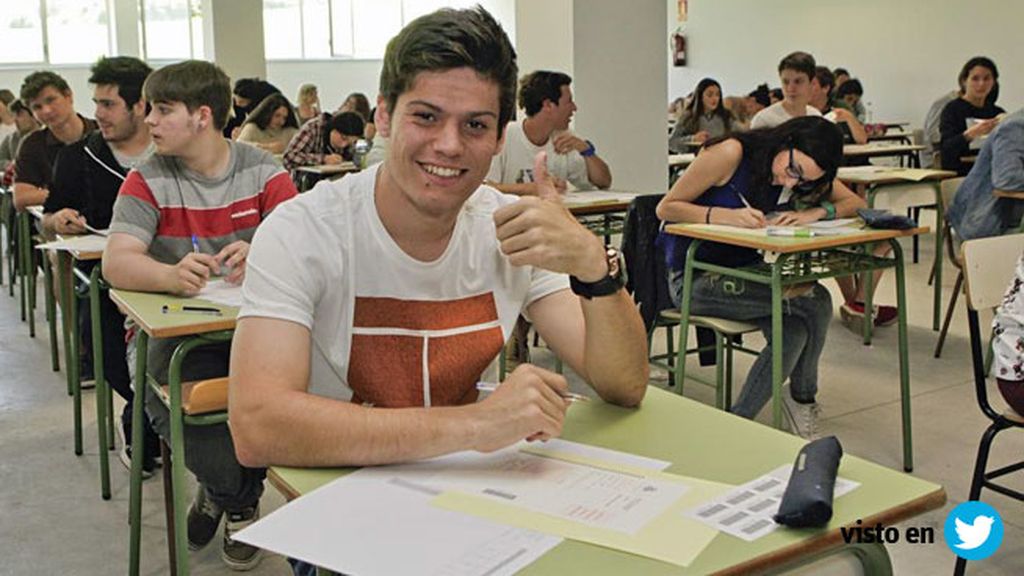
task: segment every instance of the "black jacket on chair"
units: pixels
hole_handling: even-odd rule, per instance
[[[663,310],[674,309],[668,282],[668,271],[663,249],[656,243],[661,224],[655,210],[664,195],[645,195],[636,197],[629,206],[624,224],[621,249],[626,269],[626,287],[637,304],[648,333],[652,330],[658,314]],[[714,333],[706,328],[697,328],[697,342],[700,347],[714,346]],[[714,348],[700,354],[700,365],[705,366],[715,364]]]

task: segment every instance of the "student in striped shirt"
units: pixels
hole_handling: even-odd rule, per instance
[[[128,174],[115,203],[110,238],[103,260],[104,275],[115,288],[195,296],[213,275],[224,274],[227,282],[240,283],[244,277],[249,245],[258,225],[276,206],[297,194],[288,174],[264,150],[225,139],[221,132],[227,120],[231,102],[230,82],[225,73],[212,63],[189,60],[156,70],[144,84],[144,96],[153,108],[146,118],[157,154]],[[189,549],[200,549],[212,540],[222,516],[228,515],[221,558],[233,569],[249,569],[259,562],[259,549],[231,540],[231,534],[257,519],[265,469],[243,468],[236,459],[227,424],[185,428],[186,464],[201,484],[188,514]],[[181,372],[184,381],[226,376],[231,344],[201,347],[191,353]],[[148,371],[161,382],[166,381],[167,366],[178,339],[152,339],[149,344]],[[146,407],[155,429],[165,438],[170,435],[167,408],[147,390]],[[129,330],[128,366],[134,368],[134,330]]]

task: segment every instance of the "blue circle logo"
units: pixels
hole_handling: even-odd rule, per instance
[[[1002,520],[995,508],[983,502],[977,501],[967,501],[953,508],[948,515],[944,525],[944,535],[947,546],[958,556],[970,561],[982,560],[992,555],[999,547],[1003,539],[1004,529]]]

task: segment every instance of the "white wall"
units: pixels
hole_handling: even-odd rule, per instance
[[[662,96],[666,91],[667,52],[659,35],[666,27],[663,0],[575,0],[573,14],[573,92],[578,108],[573,130],[595,143],[601,156],[610,166],[613,177],[612,188],[654,193],[665,191],[667,184],[667,164],[664,102]]]
[[[669,69],[667,101],[691,92],[701,78],[708,76],[718,79],[727,95],[746,93],[763,81],[778,87],[777,63],[785,54],[798,49],[812,53],[821,65],[846,68],[865,85],[864,101],[873,103],[875,121],[909,121],[919,127],[932,100],[956,87],[956,76],[965,61],[976,54],[992,57],[1000,69],[1000,105],[1009,111],[1024,106],[1024,82],[1020,36],[1024,19],[1024,3],[1011,0],[855,0],[818,0],[811,2],[748,0],[696,0],[689,3],[690,13],[686,26],[688,67]],[[668,0],[669,31],[675,30],[675,0]],[[667,34],[662,43],[668,47]]]
[[[536,70],[560,71],[573,76],[573,0],[516,0],[515,4],[517,61],[521,76]]]

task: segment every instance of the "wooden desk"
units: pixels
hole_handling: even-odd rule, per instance
[[[933,330],[938,330],[941,316],[942,292],[942,260],[944,249],[943,235],[944,215],[941,193],[941,181],[957,177],[957,173],[950,171],[876,167],[845,167],[839,169],[837,177],[846,184],[866,186],[866,200],[869,207],[873,207],[878,193],[883,192],[896,193],[916,183],[924,183],[932,188],[933,196],[930,200],[936,207],[935,253],[935,279],[933,289]]]
[[[902,409],[904,470],[910,472],[913,465],[909,373],[904,266],[902,251],[897,238],[928,232],[927,227],[908,230],[865,230],[846,235],[803,238],[758,236],[713,225],[697,224],[673,224],[665,228],[669,233],[692,238],[686,257],[681,303],[680,334],[687,334],[694,270],[703,270],[772,286],[772,401],[773,423],[776,428],[782,426],[782,295],[785,287],[819,279],[866,273],[895,267],[898,316],[898,335],[900,362],[900,384]],[[733,268],[697,261],[696,250],[702,241],[711,241],[761,250],[778,256],[767,268]],[[869,341],[871,328],[872,292],[869,281],[865,294],[864,340]],[[676,382],[678,391],[685,376],[686,346],[680,343],[677,359]],[[872,255],[870,248],[876,242],[887,242],[892,246],[894,258],[883,258]]]
[[[844,157],[851,159],[867,159],[881,157],[894,157],[907,158],[912,167],[919,167],[920,163],[918,152],[924,150],[925,146],[894,143],[890,141],[877,141],[864,144],[848,144],[843,147]]]
[[[848,552],[856,553],[870,575],[892,569],[882,544],[854,549],[844,545],[840,531],[841,526],[851,526],[861,519],[864,525],[893,524],[942,506],[947,498],[941,486],[873,464],[854,456],[845,455],[838,474],[861,483],[860,487],[836,501],[833,519],[826,528],[814,530],[782,529],[751,543],[719,533],[688,569],[568,539],[525,569],[522,574],[658,575],[681,574],[750,574],[796,567],[824,556]],[[739,485],[794,459],[803,440],[651,386],[639,410],[625,409],[598,401],[574,404],[568,413],[562,436],[568,439],[673,462],[668,472]],[[302,469],[275,467],[268,472],[269,481],[289,500],[305,494],[352,470],[348,469]]]
[[[309,189],[317,182],[325,178],[331,178],[340,177],[346,174],[351,173],[359,172],[360,168],[350,161],[346,161],[339,164],[331,164],[308,166],[302,166],[295,169],[300,181],[299,192],[303,192]]]
[[[165,294],[137,292],[112,289],[109,296],[136,325],[136,362],[132,420],[132,459],[129,521],[131,525],[129,575],[139,575],[141,532],[141,516],[143,424],[145,386],[158,387],[162,385],[147,373],[148,339],[191,336],[178,345],[172,357],[168,372],[168,379],[171,458],[170,472],[165,471],[165,487],[168,480],[175,488],[172,495],[174,536],[168,541],[172,551],[172,564],[178,573],[188,573],[188,547],[186,529],[186,482],[184,456],[184,429],[185,419],[182,414],[181,366],[189,352],[197,346],[208,343],[229,341],[236,322],[238,308],[220,305],[203,300],[177,297]],[[223,314],[218,316],[180,312],[162,313],[163,305],[195,304],[218,308]],[[225,412],[189,418],[199,424],[227,421]]]
[[[65,355],[66,379],[69,393],[73,398],[74,428],[74,453],[80,456],[83,452],[82,427],[82,382],[79,363],[81,339],[76,292],[74,288],[74,278],[77,274],[90,288],[90,301],[99,297],[91,292],[98,289],[99,264],[94,269],[95,282],[74,267],[76,261],[99,261],[103,251],[57,250],[57,284],[59,288],[61,307],[62,331]],[[113,447],[113,421],[111,412],[112,398],[105,377],[102,352],[102,329],[97,300],[95,306],[91,306],[91,320],[93,367],[93,377],[96,383],[96,406],[101,484],[101,496],[105,499],[110,499],[109,462],[108,448]],[[44,268],[47,272],[46,291],[47,316],[50,322],[51,351],[56,355],[55,312],[48,262],[48,258],[44,256]],[[74,235],[56,235],[57,240],[71,239]]]
[[[874,134],[868,135],[868,142],[873,142],[894,141],[909,145],[914,143],[912,141],[913,134],[908,132],[899,131],[887,132],[884,134]]]
[[[574,216],[582,216],[625,212],[634,198],[642,194],[637,192],[609,190],[598,190],[594,191],[583,191],[566,193],[563,198],[563,203]]]

